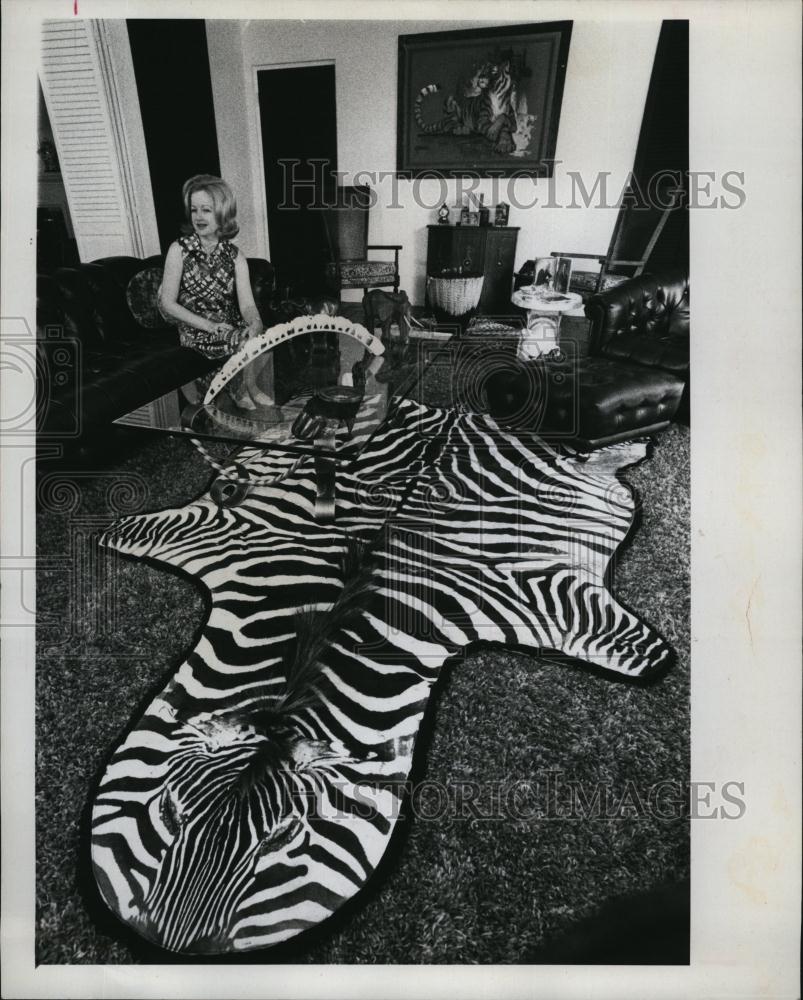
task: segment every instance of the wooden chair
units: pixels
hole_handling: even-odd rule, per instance
[[[621,284],[627,280],[641,276],[669,219],[671,213],[677,206],[684,190],[682,186],[666,190],[670,200],[661,213],[648,237],[640,258],[633,260],[615,259],[613,255],[621,217],[614,231],[607,255],[588,254],[559,251],[552,251],[551,256],[582,260],[597,261],[600,266],[599,272],[573,271],[570,284],[570,290],[581,294],[584,300],[590,296]],[[627,268],[631,272],[626,274],[614,273],[614,269]]]
[[[324,210],[324,223],[330,259],[325,268],[327,290],[338,296],[342,288],[379,288],[392,286],[394,293],[398,292],[399,286],[398,258],[402,245],[368,245],[369,212],[371,204],[371,189],[366,186],[344,186],[338,188],[335,206]],[[395,252],[393,260],[368,260],[368,251],[391,251]]]

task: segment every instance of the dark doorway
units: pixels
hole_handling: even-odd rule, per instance
[[[283,293],[287,288],[295,295],[316,295],[323,289],[324,269],[328,256],[322,208],[333,199],[336,182],[337,144],[334,64],[258,70],[258,89],[271,261],[276,269],[278,286]]]
[[[159,238],[163,252],[179,236],[184,213],[181,195],[183,183],[191,176],[204,173],[219,176],[220,170],[205,22],[198,19],[128,19],[127,25],[147,152]]]

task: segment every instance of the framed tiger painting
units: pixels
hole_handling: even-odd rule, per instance
[[[572,26],[571,20],[399,36],[398,58],[397,173],[406,177],[478,175],[483,176],[551,176],[554,158]]]

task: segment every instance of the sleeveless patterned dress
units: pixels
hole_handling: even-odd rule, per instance
[[[237,329],[245,325],[238,308],[235,287],[235,260],[239,249],[228,240],[220,240],[210,255],[204,251],[200,239],[196,233],[180,237],[178,241],[182,254],[183,268],[177,302],[192,312],[214,322],[224,322]],[[178,328],[181,345],[198,351],[209,358],[220,358],[229,356],[233,351],[229,342],[221,343],[219,335],[199,330],[179,321]]]

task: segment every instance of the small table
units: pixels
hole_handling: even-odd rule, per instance
[[[543,286],[524,286],[513,293],[511,302],[527,311],[526,329],[521,334],[517,355],[522,360],[529,360],[546,355],[558,349],[561,315],[578,307],[583,302],[580,294],[568,292],[558,293],[547,290],[542,291]]]
[[[334,418],[319,419],[313,436],[299,436],[300,418],[307,411],[311,398],[319,390],[352,384],[355,365],[363,361],[364,346],[346,334],[329,331],[317,337],[310,350],[296,350],[297,365],[291,366],[293,379],[283,387],[274,373],[272,351],[261,357],[269,362],[260,388],[268,393],[262,404],[246,410],[224,389],[211,405],[191,396],[189,385],[171,392],[117,419],[114,423],[189,437],[219,475],[209,490],[220,507],[237,506],[259,482],[251,482],[243,466],[235,462],[234,454],[218,463],[203,446],[204,440],[272,449],[298,457],[311,456],[314,460],[316,488],[315,518],[325,523],[334,520],[335,466],[353,461],[363,450],[384,421],[393,400],[409,394],[422,372],[417,366],[394,368],[387,357],[378,373],[368,366],[364,389],[357,412],[350,419]]]

